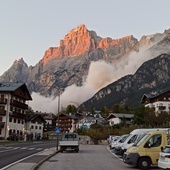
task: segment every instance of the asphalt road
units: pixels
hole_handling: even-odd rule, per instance
[[[0,169],[1,169],[6,166],[29,156],[42,151],[46,149],[48,149],[56,146],[56,141],[44,141],[46,142],[41,141],[37,141],[35,142],[27,142],[12,144],[4,145],[0,145]]]
[[[122,159],[113,154],[112,151],[108,150],[107,146],[103,145],[80,145],[80,149],[79,153],[69,152],[58,153],[40,166],[38,170],[64,170],[120,170],[137,170],[137,169],[124,163],[123,163]],[[158,168],[153,168],[153,167],[150,169],[155,170],[161,170]]]

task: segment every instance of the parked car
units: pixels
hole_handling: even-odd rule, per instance
[[[159,155],[158,166],[159,167],[163,169],[170,169],[170,145],[167,145],[160,153]]]
[[[115,136],[113,137],[112,138],[112,139],[109,145],[110,148],[113,149],[112,147],[112,143],[116,142],[120,137],[121,136]]]
[[[113,139],[115,136],[116,135],[109,135],[109,136],[107,139],[109,145]]]
[[[116,147],[126,139],[129,135],[130,134],[123,134],[125,135],[121,135],[117,140],[112,142],[111,145],[111,149],[115,149],[115,147]]]

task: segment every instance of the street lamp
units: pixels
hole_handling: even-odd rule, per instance
[[[59,89],[58,102],[58,111],[57,124],[57,129],[58,127],[57,134],[57,141],[56,150],[58,150],[59,142],[59,130],[60,132],[59,127],[59,119],[60,105],[60,89]]]
[[[169,140],[170,136],[170,131],[169,133],[170,129],[170,119],[169,121],[170,115],[170,104],[168,104],[169,113],[168,114],[168,144],[170,144],[170,138]]]
[[[57,125],[55,129],[55,131],[57,135],[56,149],[57,150],[58,150],[59,142],[59,135],[60,131],[59,124],[59,119],[60,105],[60,91],[61,89],[59,85],[59,87],[51,86],[42,86],[45,87],[53,87],[57,89],[58,89],[58,110],[57,121]]]

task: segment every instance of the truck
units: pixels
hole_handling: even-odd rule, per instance
[[[147,132],[154,131],[162,130],[168,132],[168,128],[150,128],[146,129],[148,128],[145,128],[141,129],[135,129],[131,132],[130,133],[129,137],[121,144],[119,148],[118,147],[115,153],[118,155],[123,156],[124,152],[126,152],[126,150],[140,139],[143,134]]]
[[[132,165],[139,168],[143,170],[147,170],[150,169],[151,164],[152,165],[158,165],[159,154],[162,149],[168,144],[168,138],[167,131],[159,130],[157,131],[149,131],[143,134],[143,135],[138,142],[134,144],[130,147],[127,150],[124,154],[123,157],[123,162],[127,164]]]
[[[78,134],[73,132],[71,132],[63,134],[61,141],[59,141],[60,152],[66,151],[67,150],[72,150],[76,152],[79,152],[79,141],[80,139]]]

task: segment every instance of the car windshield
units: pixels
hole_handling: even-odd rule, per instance
[[[122,143],[128,138],[129,134],[128,135],[124,135],[120,141]]]
[[[76,138],[76,134],[67,134],[66,133],[65,138]]]
[[[139,146],[148,138],[149,134],[145,134],[142,136],[141,137],[133,146]]]
[[[162,151],[164,153],[170,153],[170,146],[166,146]]]

